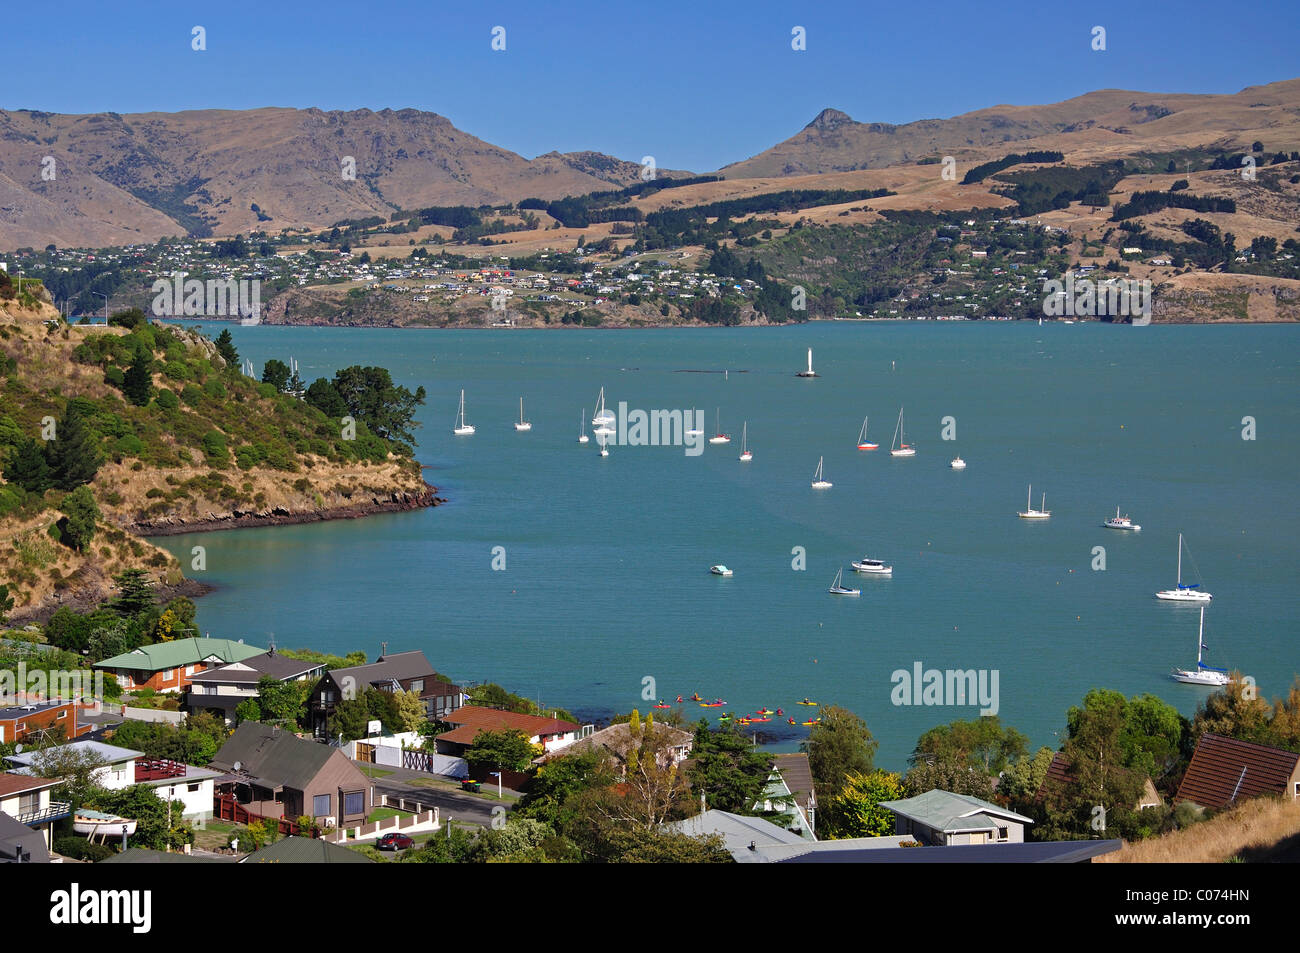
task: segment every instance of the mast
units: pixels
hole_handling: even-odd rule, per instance
[[[896,429],[893,442],[891,449],[896,449],[897,447],[899,433],[901,426],[903,412],[903,408],[900,405],[900,414],[896,425]]]
[[[1204,617],[1204,605],[1202,605],[1200,615],[1200,624],[1198,632],[1198,671],[1202,668],[1203,631]]]
[[[863,443],[865,439],[865,435],[869,419],[869,415],[868,417],[864,417],[864,422],[860,434],[859,440],[859,444]]]
[[[1181,588],[1181,561],[1182,539],[1182,533],[1179,534],[1178,557],[1177,582],[1176,588]]]
[[[813,372],[812,361],[812,348],[809,346],[807,354],[807,373],[811,376]]]
[[[1032,510],[1032,484],[1030,484],[1027,495],[1027,512]]]

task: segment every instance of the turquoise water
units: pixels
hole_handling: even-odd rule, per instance
[[[861,714],[881,744],[877,762],[897,770],[924,729],[978,713],[978,707],[896,706],[890,673],[914,667],[998,671],[999,715],[1039,744],[1055,745],[1068,708],[1093,687],[1156,693],[1190,715],[1208,690],[1169,681],[1169,669],[1195,664],[1197,610],[1152,598],[1173,583],[1180,529],[1214,602],[1205,616],[1209,661],[1251,673],[1267,697],[1284,693],[1300,666],[1295,609],[1298,328],[1015,324],[824,323],[777,329],[431,331],[263,327],[231,329],[241,354],[254,360],[295,357],[307,382],[352,362],[387,366],[399,382],[428,389],[418,456],[448,504],[430,510],[323,524],[177,536],[158,540],[188,563],[192,545],[207,547],[207,572],[193,574],[219,588],[198,603],[201,628],[215,635],[334,651],[422,648],[437,668],[461,680],[491,680],[550,704],[586,711],[646,709],[642,679],[653,678],[656,697],[722,696],[737,713],[777,706],[801,716],[800,697],[841,704]],[[734,442],[688,457],[681,447],[612,447],[608,459],[576,439],[583,410],[589,421],[601,385],[612,408],[701,408],[710,435],[717,407]],[[898,461],[887,453],[901,403],[917,457]],[[865,552],[893,563],[893,579],[858,577],[847,565]],[[1040,524],[1016,519],[1030,482],[1053,516]],[[1144,528],[1134,535],[1101,528],[1117,504]],[[476,436],[451,435],[461,386]],[[841,565],[862,597],[834,597],[825,592]],[[779,745],[794,745],[806,729],[768,724]],[[880,452],[854,448],[864,414]],[[738,463],[741,423],[747,419],[754,461]],[[808,487],[821,455],[833,490]],[[810,345],[820,379],[797,379]],[[521,395],[534,430],[514,432]],[[955,417],[956,441],[940,439],[945,416]],[[1255,417],[1257,440],[1241,439],[1245,416]],[[719,561],[736,571],[728,580],[707,573]],[[806,571],[792,569],[794,547],[806,552]],[[1092,570],[1096,546],[1105,547],[1105,571]],[[497,546],[505,548],[505,571],[491,568]],[[963,473],[948,468],[958,451],[969,465]]]

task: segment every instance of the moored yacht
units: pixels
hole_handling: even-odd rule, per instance
[[[1176,588],[1171,590],[1163,590],[1156,593],[1157,598],[1166,601],[1206,603],[1212,600],[1212,594],[1202,590],[1199,583],[1182,584],[1181,579],[1181,560],[1183,548],[1183,537],[1180,532],[1179,539]]]
[[[1141,526],[1132,522],[1131,518],[1127,515],[1120,516],[1118,505],[1115,517],[1105,519],[1102,525],[1106,528],[1122,530],[1140,531]]]
[[[853,596],[860,596],[861,590],[842,586],[842,566],[828,591],[831,594]]]
[[[1185,683],[1215,687],[1222,687],[1229,684],[1230,677],[1226,670],[1210,667],[1203,662],[1203,652],[1207,647],[1203,640],[1205,606],[1202,604],[1198,632],[1198,657],[1196,669],[1190,670],[1174,669],[1171,676],[1174,680]]]
[[[823,469],[824,457],[819,457],[819,463],[812,482],[811,487],[815,489],[827,489],[831,488],[833,484],[823,478]]]
[[[864,574],[886,576],[892,576],[892,567],[885,564],[882,560],[871,558],[864,556],[861,560],[855,561],[851,561],[851,566],[856,572]]]
[[[717,425],[717,430],[714,436],[708,439],[710,444],[725,444],[730,443],[730,439],[729,435],[723,433],[720,428],[720,408],[714,421]]]
[[[1032,485],[1030,485],[1027,500],[1027,507],[1025,511],[1018,512],[1018,516],[1023,519],[1045,519],[1050,518],[1051,513],[1045,509],[1045,492],[1042,496],[1042,501],[1038,510],[1033,509],[1031,501],[1032,497]]]
[[[953,459],[950,465],[951,469],[958,470],[964,470],[966,467],[966,462],[959,455]]]
[[[468,425],[465,419],[465,408],[464,389],[461,390],[459,409],[456,426],[453,431],[454,435],[471,435],[475,433],[475,429],[472,425]]]

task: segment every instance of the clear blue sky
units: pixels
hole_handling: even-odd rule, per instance
[[[970,3],[958,1],[786,3],[718,1],[672,2],[481,3],[236,0],[209,3],[72,1],[61,4],[9,4],[0,36],[0,107],[79,113],[287,106],[333,109],[411,107],[438,112],[467,132],[531,158],[546,151],[598,150],[633,160],[652,154],[660,167],[708,171],[756,153],[796,132],[826,106],[838,107],[860,121],[903,122],[946,117],[991,105],[1054,102],[1102,87],[1164,92],[1224,93],[1300,75],[1300,2],[1239,4],[1194,0],[1184,3]],[[206,27],[207,51],[191,51],[191,27]],[[1090,50],[1093,26],[1107,29],[1107,51]],[[807,29],[807,51],[791,50],[791,28]],[[506,27],[506,51],[492,52],[490,30]]]

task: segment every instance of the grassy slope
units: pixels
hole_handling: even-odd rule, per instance
[[[1120,851],[1097,858],[1094,862],[1133,863],[1220,863],[1236,858],[1250,862],[1294,862],[1300,858],[1300,801],[1262,798],[1248,801],[1207,821],[1139,843],[1125,843]]]
[[[0,351],[17,362],[17,371],[0,385],[0,430],[38,436],[43,416],[61,419],[68,400],[78,398],[94,411],[91,421],[102,437],[105,462],[90,486],[104,516],[100,531],[86,553],[75,553],[51,540],[45,531],[60,515],[55,508],[63,495],[54,489],[0,515],[0,581],[9,581],[16,597],[15,617],[40,612],[71,598],[81,602],[105,591],[113,574],[133,565],[148,569],[167,585],[181,581],[181,566],[164,551],[123,532],[272,513],[294,517],[423,494],[426,490],[416,461],[386,454],[359,425],[359,440],[343,441],[339,425],[297,399],[271,394],[250,379],[223,371],[210,343],[193,335],[180,340],[163,338],[155,354],[155,394],[166,388],[189,396],[172,410],[159,405],[156,398],[146,407],[132,406],[105,378],[105,366],[79,361],[73,352],[86,340],[111,348],[126,343],[126,330],[82,327],[48,329],[43,322],[58,315],[47,305],[21,311],[12,302],[0,302]],[[223,434],[228,450],[210,457],[204,452],[202,438],[214,431]]]

